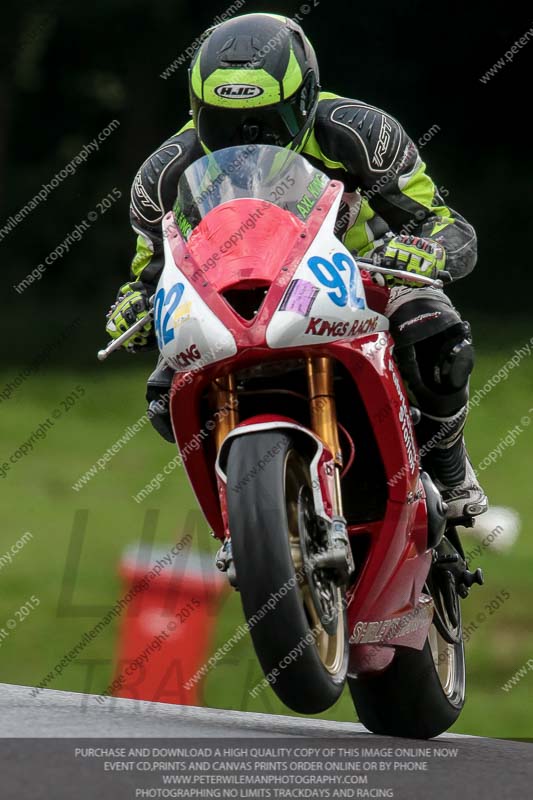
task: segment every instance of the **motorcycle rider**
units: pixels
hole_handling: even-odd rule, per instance
[[[344,182],[345,190],[337,222],[338,233],[349,250],[360,256],[380,255],[382,265],[434,276],[446,269],[455,281],[471,272],[477,260],[476,232],[462,216],[446,205],[415,145],[395,118],[369,104],[321,90],[316,54],[300,26],[291,19],[274,14],[256,13],[233,18],[207,30],[192,61],[189,74],[192,119],[158,148],[141,167],[134,180],[131,197],[131,224],[138,235],[136,253],[131,266],[131,281],[120,287],[117,300],[109,313],[106,331],[114,339],[147,312],[149,297],[153,294],[164,263],[161,220],[174,204],[178,179],[188,166],[203,155],[232,145],[271,144],[294,149],[330,177]],[[398,365],[413,401],[423,414],[416,429],[425,469],[429,470],[447,505],[450,519],[484,513],[488,502],[466,454],[463,433],[467,413],[468,385],[475,358],[469,328],[442,290],[418,286],[406,280],[386,279],[391,288],[387,309]],[[149,378],[147,393],[152,424],[168,441],[174,441],[168,410],[168,395],[173,372],[161,362]],[[154,330],[150,322],[126,344],[133,350],[154,347]]]

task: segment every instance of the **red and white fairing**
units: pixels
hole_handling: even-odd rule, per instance
[[[185,273],[176,262],[175,257],[186,256],[184,240],[178,240],[172,218],[166,217],[164,223],[165,236],[164,241],[165,265],[156,291],[164,291],[164,297],[168,297],[177,281],[184,286],[179,304],[171,314],[167,326],[175,334],[168,343],[163,343],[159,350],[166,362],[177,372],[188,372],[192,367],[197,368],[231,357],[237,353],[237,346],[234,336],[203,299]]]
[[[302,257],[287,293],[295,286],[290,297],[285,296],[268,325],[266,339],[267,345],[273,349],[321,343],[333,339],[353,339],[361,335],[388,330],[389,323],[387,318],[368,307],[360,271],[351,254],[335,235],[334,229],[343,190],[340,188],[317,234]],[[332,300],[326,287],[320,283],[308,263],[315,257],[328,261],[342,253],[351,265],[352,273],[347,267],[344,271],[348,300],[345,306],[341,307]]]
[[[184,285],[179,304],[171,313],[163,308],[160,317],[167,331],[173,331],[172,339],[160,343],[160,351],[166,362],[178,372],[224,360],[238,352],[232,324],[224,323],[228,313],[217,315],[201,296],[199,287],[221,289],[230,279],[230,285],[246,277],[249,261],[262,261],[260,271],[254,263],[254,280],[271,282],[267,296],[278,294],[271,289],[287,286],[265,326],[263,314],[254,319],[255,327],[265,333],[263,342],[254,341],[275,350],[299,346],[310,346],[337,339],[354,339],[359,336],[389,330],[388,318],[367,306],[363,283],[357,264],[347,249],[335,235],[334,228],[342,193],[342,185],[336,183],[327,192],[331,199],[328,212],[319,220],[316,235],[298,240],[306,226],[277,207],[264,201],[234,200],[229,207],[219,207],[210,212],[213,217],[237,217],[237,222],[260,208],[264,214],[255,229],[246,233],[246,239],[232,247],[231,256],[221,259],[213,268],[201,269],[213,253],[219,253],[227,241],[227,226],[222,230],[207,216],[195,230],[187,243],[177,229],[172,214],[166,216],[163,223],[165,263],[156,294],[169,298],[177,281]],[[335,303],[327,286],[321,283],[309,265],[312,259],[328,261],[344,255],[346,267],[339,274],[344,283],[348,301],[343,307]],[[269,246],[269,261],[257,257],[258,250]],[[296,250],[289,266],[283,264],[283,256],[289,256],[289,246]],[[279,232],[277,242],[266,244],[273,227]],[[287,223],[289,230],[280,233],[279,223]],[[271,303],[265,302],[263,309],[271,309]],[[281,263],[274,261],[277,255],[282,256]]]

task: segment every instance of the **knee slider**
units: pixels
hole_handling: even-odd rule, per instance
[[[440,349],[434,372],[434,380],[444,391],[456,391],[465,387],[474,366],[474,350],[470,336],[470,331],[468,323],[462,323],[462,329],[460,337],[455,337],[443,343]]]
[[[396,349],[396,357],[400,370],[415,403],[424,414],[446,417],[456,414],[468,401],[468,379],[474,363],[473,350],[471,343],[464,334],[461,322],[455,332],[447,331],[413,345]]]

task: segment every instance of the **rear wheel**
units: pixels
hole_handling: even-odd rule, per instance
[[[426,739],[434,737],[447,730],[457,719],[463,707],[465,698],[465,660],[459,599],[455,591],[450,595],[450,587],[445,587],[449,597],[446,604],[440,575],[431,571],[426,588],[432,596],[435,606],[434,616],[424,648],[420,651],[399,647],[390,666],[381,673],[347,679],[360,721],[373,733]]]
[[[323,547],[324,532],[316,519],[309,467],[309,457],[300,451],[295,440],[285,432],[265,431],[235,438],[228,455],[227,470],[228,516],[236,574],[244,612],[257,656],[268,681],[280,699],[293,710],[302,713],[317,713],[330,707],[340,697],[346,677],[348,658],[348,641],[342,591],[324,570],[306,570],[310,558]]]

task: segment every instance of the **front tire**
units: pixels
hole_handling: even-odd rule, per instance
[[[229,525],[238,587],[256,653],[268,682],[281,700],[294,711],[306,714],[319,713],[334,704],[343,690],[348,665],[348,640],[342,591],[323,575],[307,575],[303,569],[306,552],[317,545],[318,527],[313,525],[314,512],[308,456],[301,453],[294,438],[288,432],[271,430],[236,437],[231,445],[227,463],[227,490]]]

